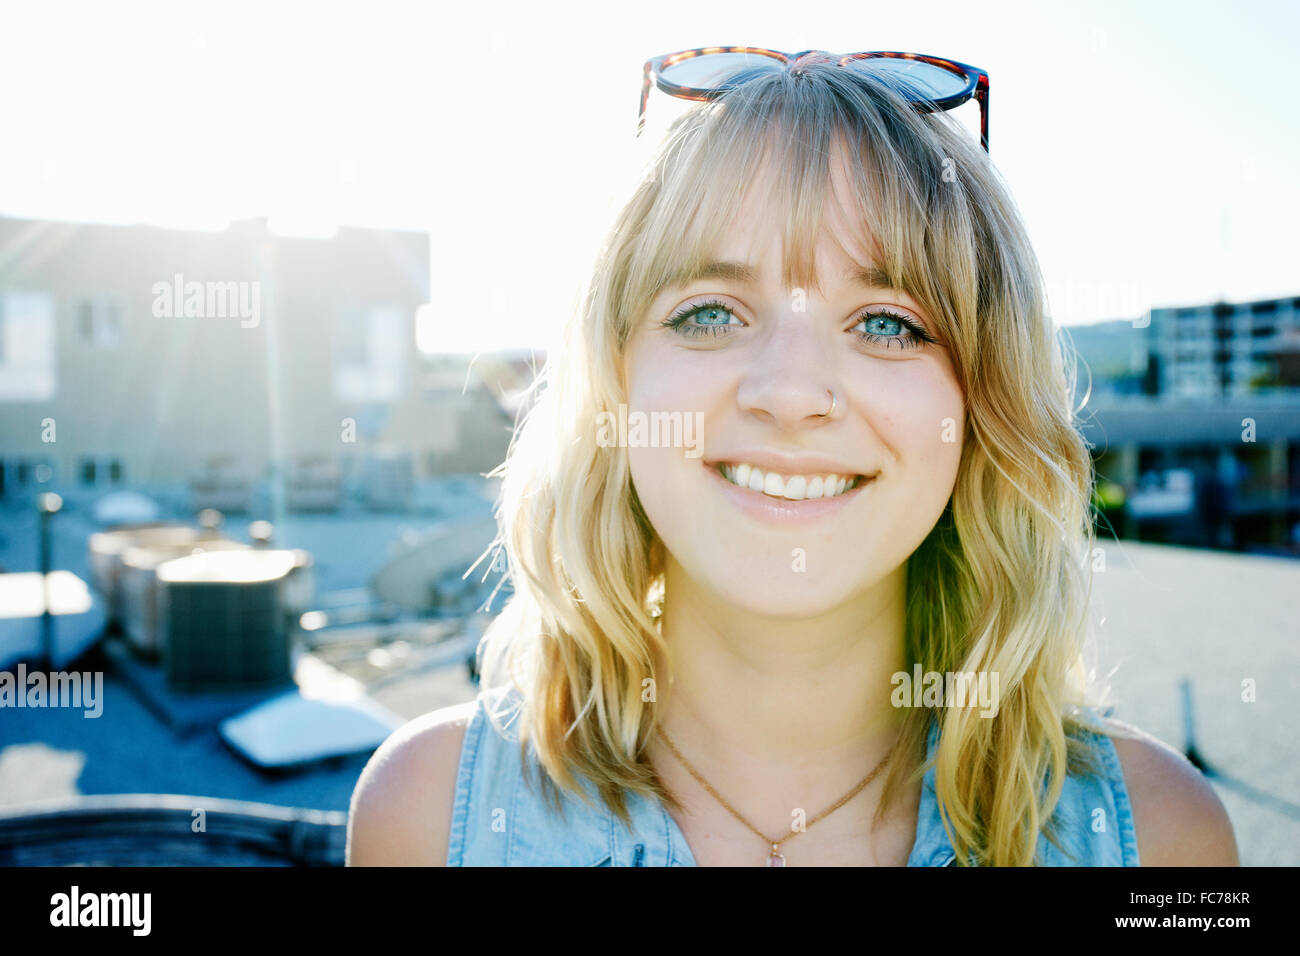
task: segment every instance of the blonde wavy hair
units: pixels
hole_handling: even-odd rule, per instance
[[[1091,588],[1093,461],[1072,412],[1076,359],[1054,334],[1037,261],[1008,190],[971,134],[944,112],[920,113],[886,81],[815,63],[798,75],[783,71],[752,80],[714,101],[694,105],[674,122],[604,241],[580,306],[533,386],[532,403],[516,430],[505,461],[489,475],[502,477],[493,553],[504,549],[513,592],[480,644],[484,686],[512,684],[523,700],[517,711],[521,750],[532,744],[547,793],[561,813],[560,788],[590,803],[581,777],[626,824],[626,792],[638,792],[677,806],[644,756],[657,725],[654,707],[641,698],[657,650],[671,660],[658,627],[665,551],[633,488],[626,449],[598,446],[596,416],[627,401],[622,360],[625,343],[651,301],[675,276],[706,261],[760,168],[775,162],[786,287],[817,287],[813,253],[829,183],[828,159],[837,144],[846,163],[863,244],[887,275],[932,317],[948,346],[967,401],[965,440],[954,491],[938,523],[907,561],[906,653],[927,672],[998,672],[1000,698],[995,718],[964,707],[909,708],[896,747],[923,756],[929,721],[938,719],[941,735],[935,758],[936,795],[959,865],[1031,865],[1040,831],[1060,847],[1050,819],[1068,773],[1093,772],[1099,765],[1083,731],[1100,729],[1089,713],[1093,672],[1084,659]],[[878,815],[928,768],[918,761],[892,761]]]

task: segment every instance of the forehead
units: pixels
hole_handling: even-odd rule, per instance
[[[784,249],[788,217],[802,215],[816,217],[799,232],[812,238],[812,260],[821,279],[829,281],[850,280],[863,270],[875,267],[880,262],[880,247],[858,204],[849,202],[856,189],[844,164],[843,149],[837,147],[828,163],[826,187],[820,209],[801,210],[789,194],[790,186],[781,182],[779,165],[770,161],[764,162],[747,185],[733,217],[722,226],[709,258],[721,261],[751,264],[760,271],[760,282],[775,283],[779,280],[783,253],[788,257],[792,252]]]

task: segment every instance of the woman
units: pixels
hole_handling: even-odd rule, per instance
[[[459,865],[1236,865],[1233,831],[1213,790],[1184,759],[1160,743],[1098,716],[1083,661],[1089,588],[1091,458],[1071,419],[1073,367],[1059,351],[1045,309],[1039,269],[1013,203],[979,146],[944,113],[917,111],[895,82],[816,59],[754,78],[679,117],[610,234],[579,316],[504,464],[499,526],[515,592],[484,638],[484,690],[476,701],[414,720],[381,746],[359,780],[350,819],[349,863]]]

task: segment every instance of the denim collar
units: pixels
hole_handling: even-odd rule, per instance
[[[632,793],[626,794],[631,826],[625,826],[601,799],[593,783],[578,775],[576,779],[590,803],[564,790],[560,793],[562,813],[557,815],[548,803],[543,803],[523,775],[525,767],[519,764],[509,794],[508,819],[527,822],[510,828],[509,843],[505,854],[507,866],[554,866],[558,853],[573,866],[695,866],[695,860],[679,829],[659,800]],[[517,717],[523,698],[517,687],[509,686],[484,692],[488,706],[502,715],[502,737],[515,746],[518,741]],[[544,774],[532,746],[527,748],[526,764],[534,786]]]
[[[632,793],[626,795],[631,826],[625,826],[601,800],[594,786],[584,779],[578,779],[596,812],[568,792],[562,794],[563,818],[551,812],[533,815],[525,832],[516,834],[511,842],[509,865],[532,866],[553,865],[557,847],[563,847],[565,856],[577,866],[616,866],[633,867],[696,866],[695,860],[681,832],[659,800]]]
[[[628,795],[632,827],[625,827],[607,807],[600,816],[604,825],[584,835],[590,842],[582,846],[584,854],[591,857],[590,865],[633,866],[697,866],[696,862],[680,829],[659,800],[638,795]],[[913,846],[906,863],[910,867],[953,866],[956,856],[941,822],[934,786],[935,770],[931,764],[923,780]],[[927,762],[933,757],[939,738],[938,721],[932,721],[927,734]],[[567,830],[563,838],[573,847],[571,838]]]

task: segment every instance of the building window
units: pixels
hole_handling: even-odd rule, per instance
[[[81,484],[93,486],[96,482],[96,463],[94,459],[86,458],[81,461]]]
[[[56,388],[55,305],[52,295],[38,292],[6,291],[0,294],[0,402],[9,401],[27,402],[46,401],[54,397]]]
[[[122,480],[123,469],[119,459],[114,458],[110,460],[109,469],[109,479],[112,484],[120,484]]]
[[[76,311],[78,332],[82,340],[98,347],[112,347],[117,345],[120,338],[121,314],[121,303],[110,294],[82,298],[77,304]]]
[[[393,401],[404,388],[404,367],[408,352],[407,317],[404,310],[395,306],[371,306],[364,311],[352,310],[341,312],[335,324],[334,348],[336,357],[334,382],[336,395],[341,401],[361,403]]]

